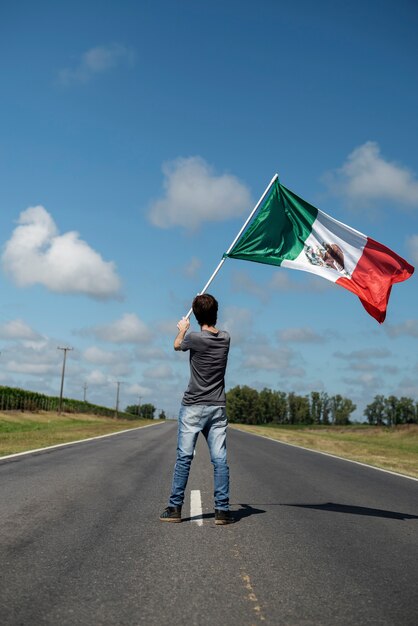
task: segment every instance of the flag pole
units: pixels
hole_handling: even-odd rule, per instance
[[[251,220],[253,216],[260,206],[269,192],[271,188],[278,178],[278,174],[276,173],[271,180],[269,184],[262,195],[238,233],[225,254],[227,255],[231,251]],[[207,289],[215,277],[218,273],[227,258],[224,256],[221,260],[206,284],[201,291],[196,295],[200,295],[206,292]],[[191,307],[185,318],[188,320],[192,312],[192,308]]]

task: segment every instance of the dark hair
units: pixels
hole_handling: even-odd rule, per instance
[[[217,323],[218,302],[211,294],[203,294],[195,297],[192,304],[192,309],[197,321],[200,326],[204,325],[213,326]]]

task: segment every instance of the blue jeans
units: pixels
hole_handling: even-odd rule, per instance
[[[226,438],[227,420],[225,407],[206,405],[182,405],[179,413],[178,426],[177,458],[175,463],[171,495],[169,502],[169,506],[182,506],[184,499],[184,494],[189,475],[190,468],[197,439],[200,431],[204,436],[208,445],[211,459],[214,469],[214,491],[215,509],[229,510],[229,468],[227,464],[226,449]]]

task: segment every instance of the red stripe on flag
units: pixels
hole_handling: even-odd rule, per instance
[[[351,291],[359,297],[366,311],[380,323],[384,322],[392,284],[408,279],[413,274],[414,269],[410,264],[387,247],[367,237],[367,243],[350,279],[343,277],[335,281],[341,286]]]

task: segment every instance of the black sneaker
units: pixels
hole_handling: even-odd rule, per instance
[[[234,523],[234,518],[231,512],[230,511],[222,510],[215,509],[215,524],[218,525],[224,525]]]
[[[159,516],[160,521],[168,522],[181,523],[181,512],[182,506],[169,506],[161,513],[160,518]]]

